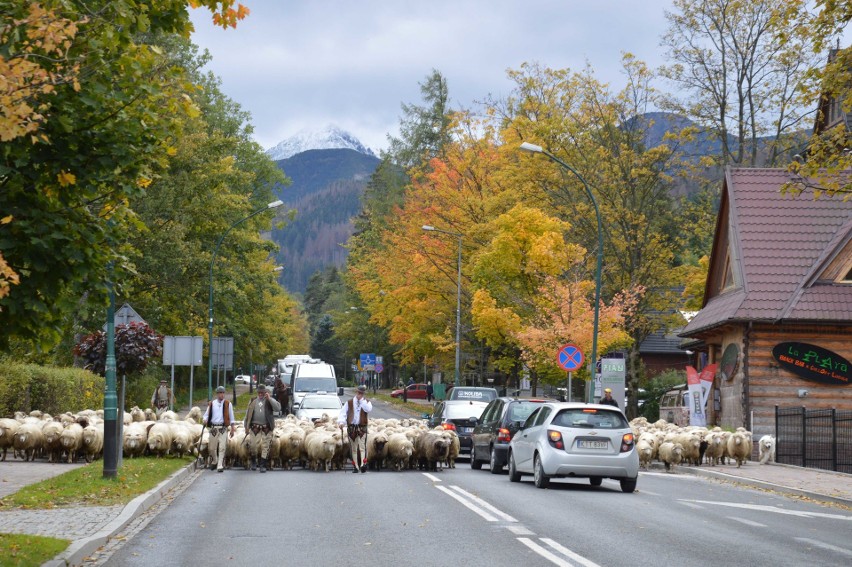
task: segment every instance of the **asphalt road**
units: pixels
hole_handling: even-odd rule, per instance
[[[106,564],[118,566],[185,565],[206,562],[239,565],[338,565],[352,563],[383,566],[512,565],[609,566],[658,565],[701,566],[715,563],[757,566],[834,566],[852,563],[852,512],[686,475],[642,472],[636,494],[621,494],[617,482],[605,480],[602,486],[594,489],[585,481],[553,481],[547,490],[536,489],[528,476],[519,484],[511,484],[505,474],[493,475],[486,468],[473,472],[463,460],[454,469],[428,474],[420,472],[316,473],[308,471],[273,471],[266,474],[237,470],[219,474],[207,471],[139,533],[114,554]],[[385,404],[376,404],[376,417],[385,414]]]

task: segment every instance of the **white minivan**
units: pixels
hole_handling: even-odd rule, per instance
[[[290,381],[291,393],[291,402],[290,413],[294,413],[299,407],[304,396],[311,393],[324,393],[331,394],[336,392],[338,396],[343,396],[343,388],[337,385],[334,367],[330,364],[317,360],[298,363],[294,366]]]

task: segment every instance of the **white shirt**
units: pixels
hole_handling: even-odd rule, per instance
[[[224,424],[223,408],[225,399],[220,401],[217,396],[205,412],[204,417],[204,423],[207,423],[208,414],[212,411],[212,415],[211,424]],[[229,404],[229,423],[234,424],[233,404]]]
[[[357,425],[360,421],[360,411],[364,411],[366,413],[370,413],[372,409],[372,403],[365,398],[359,399],[357,396],[353,398],[353,414],[349,419],[349,423]],[[349,404],[348,402],[343,404],[340,411],[338,423],[342,425],[347,423],[347,416]]]

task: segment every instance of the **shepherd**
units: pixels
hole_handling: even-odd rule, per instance
[[[164,411],[174,405],[175,399],[172,390],[168,387],[166,379],[162,379],[152,395],[151,404],[158,416]]]
[[[273,396],[278,402],[285,413],[289,407],[289,402],[290,390],[288,385],[284,383],[280,374],[275,377],[273,388]]]
[[[342,406],[339,416],[338,423],[341,429],[346,426],[350,444],[351,458],[355,473],[365,473],[367,469],[368,458],[367,447],[368,414],[372,411],[372,404],[365,396],[367,386],[359,385],[356,391],[355,397]]]

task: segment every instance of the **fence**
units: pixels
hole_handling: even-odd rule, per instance
[[[852,474],[852,410],[821,409],[807,409],[803,407],[791,407],[781,408],[775,406],[776,428],[776,462],[811,468],[837,471]]]

